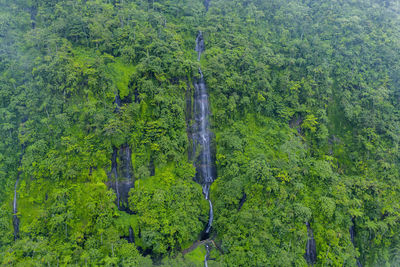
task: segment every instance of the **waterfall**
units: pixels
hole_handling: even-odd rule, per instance
[[[17,190],[19,179],[20,173],[18,173],[16,181],[14,186],[14,190],[13,209],[13,217],[12,219],[14,231],[14,240],[17,240],[19,237],[19,223],[20,223],[19,219],[17,215],[18,210],[17,209]]]
[[[316,246],[316,242],[313,235],[313,232],[309,223],[310,222],[306,222],[308,238],[306,246],[306,252],[304,256],[308,264],[313,265],[316,263],[317,257]]]
[[[108,186],[112,188],[115,192],[117,197],[116,202],[118,209],[123,211],[130,212],[128,205],[128,201],[129,193],[130,189],[134,187],[134,177],[132,169],[131,156],[131,150],[128,144],[123,144],[120,148],[114,147],[111,160],[111,172],[109,173],[109,177]]]
[[[130,189],[134,187],[134,179],[131,156],[132,152],[130,147],[128,143],[125,143],[118,148],[115,146],[113,147],[113,151],[111,159],[111,170],[108,174],[108,178],[107,186],[115,191],[116,197],[116,203],[119,210],[132,214],[132,212],[129,208],[128,200],[129,194]],[[115,105],[114,113],[118,113],[120,112],[123,101],[120,97],[118,90],[115,95],[114,105]],[[129,227],[129,233],[128,242],[133,244],[134,240],[134,233],[132,227]]]
[[[209,203],[209,218],[205,233],[208,234],[211,230],[213,219],[213,206],[209,196],[210,187],[215,178],[214,164],[213,164],[211,148],[211,135],[209,121],[210,110],[209,107],[209,102],[207,90],[205,83],[203,74],[200,68],[199,69],[200,79],[195,79],[194,86],[195,90],[194,95],[194,118],[195,120],[193,136],[194,144],[194,148],[193,155],[195,155],[195,160],[197,181],[201,184],[204,197]],[[203,36],[200,30],[196,39],[196,44],[195,51],[198,52],[198,60],[200,60],[201,55],[205,48]]]
[[[129,145],[125,144],[126,145],[122,147],[121,150],[123,150],[123,153],[125,156],[125,175],[128,180],[131,180],[132,176],[131,171],[131,151]]]
[[[350,236],[351,240],[352,245],[353,243],[354,248],[356,248],[355,241],[355,237],[356,233],[355,228],[355,220],[356,219],[352,218],[352,224],[349,229]],[[358,258],[356,256],[356,259],[357,267],[362,267],[362,265]]]
[[[111,170],[109,173],[109,180],[107,184],[110,187],[115,191],[116,195],[116,202],[118,209],[123,211],[130,212],[128,202],[129,193],[130,189],[134,187],[134,178],[131,157],[131,149],[129,144],[125,143],[118,148],[113,146],[113,151],[111,161]],[[115,96],[115,102],[114,100],[115,108],[114,113],[119,113],[122,103],[121,99],[118,92],[117,92]]]
[[[190,96],[190,85],[187,94],[187,100],[186,107],[189,114],[186,119],[189,126],[191,118],[194,118],[193,127],[188,126],[188,137],[193,142],[192,153],[189,152],[189,158],[194,160],[194,162],[196,169],[196,181],[202,185],[202,192],[205,198],[209,203],[209,216],[207,225],[204,232],[205,236],[203,240],[207,238],[211,230],[214,216],[213,207],[210,197],[210,188],[216,176],[214,161],[215,162],[214,154],[211,149],[212,137],[209,120],[210,113],[209,100],[207,89],[201,68],[199,67],[198,71],[201,78],[194,78],[194,87],[193,110],[192,107],[192,102]],[[202,31],[199,31],[195,43],[195,50],[197,53],[197,60],[200,61],[202,53],[205,51],[205,45]],[[208,267],[208,262],[211,249],[212,249],[208,243],[205,243],[206,253],[204,260],[204,266]],[[204,0],[204,5],[207,13],[210,0]]]
[[[207,227],[205,232],[208,233],[210,232],[212,226],[213,218],[213,208],[212,203],[210,199],[208,199],[209,205],[209,219]]]
[[[200,61],[201,55],[204,52],[205,48],[203,36],[201,31],[200,30],[196,38],[196,44],[195,51],[198,52],[198,61]],[[200,72],[201,74],[201,70],[199,70]]]
[[[117,198],[117,206],[119,210],[120,208],[120,198],[118,180],[117,163],[117,158],[118,152],[117,148],[114,147],[112,157],[111,169],[111,173],[113,176],[115,180],[115,185],[114,185]]]
[[[130,225],[129,230],[128,244],[129,243],[134,243],[134,233],[132,228]]]

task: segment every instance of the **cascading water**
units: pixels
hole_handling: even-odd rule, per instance
[[[201,31],[200,30],[196,38],[196,44],[195,51],[198,52],[198,60],[199,62],[201,58],[201,54],[204,52],[205,48],[203,36]],[[199,70],[200,72],[201,74],[201,70]]]
[[[117,163],[117,158],[118,152],[117,148],[114,147],[112,156],[111,173],[114,177],[115,181],[115,190],[117,198],[117,206],[119,210],[120,208],[120,198],[118,180]]]
[[[124,168],[125,176],[128,180],[131,180],[132,179],[132,175],[131,168],[132,170],[131,161],[131,152],[130,148],[128,144],[125,144],[125,145],[121,147],[121,154],[124,155],[123,160],[124,161],[123,164]]]
[[[306,252],[304,256],[308,264],[313,265],[316,263],[317,256],[316,249],[316,242],[313,235],[313,231],[312,230],[309,222],[306,222],[308,238],[306,246]]]
[[[356,247],[355,242],[355,234],[356,236],[355,227],[355,221],[353,217],[352,219],[352,223],[354,223],[350,226],[349,230],[351,241],[354,247]],[[357,267],[362,267],[362,265],[358,258],[356,256],[356,261]]]
[[[130,189],[134,187],[134,179],[132,170],[131,159],[131,150],[128,144],[123,144],[119,149],[114,146],[112,155],[111,164],[111,171],[109,174],[109,179],[108,186],[114,189],[117,198],[116,202],[118,209],[123,211],[130,212],[128,205],[128,198]]]
[[[212,150],[211,148],[212,136],[210,130],[209,118],[210,112],[208,95],[201,67],[199,69],[200,78],[196,78],[194,84],[194,108],[193,112],[194,116],[194,128],[191,134],[194,143],[193,152],[196,169],[196,179],[202,186],[202,191],[205,198],[209,203],[209,219],[204,233],[207,237],[211,230],[214,215],[212,202],[210,198],[210,187],[216,177]],[[198,54],[198,61],[200,61],[201,56],[205,49],[204,41],[202,32],[200,30],[196,38],[196,43],[195,50]],[[207,242],[205,246],[207,252],[204,261],[204,266],[207,267],[208,263],[207,264],[211,248]]]
[[[209,116],[210,114],[209,102],[207,89],[201,68],[198,70],[200,78],[194,77],[194,99],[193,111],[189,85],[186,97],[187,104],[186,102],[187,115],[186,119],[188,127],[188,136],[193,143],[192,153],[189,152],[189,159],[193,159],[196,169],[196,181],[202,185],[202,191],[205,198],[209,203],[209,217],[207,225],[203,234],[203,240],[207,240],[212,227],[213,217],[214,216],[213,207],[210,197],[210,188],[216,176],[215,166],[214,164],[215,160],[212,148],[212,134],[210,130]],[[205,51],[205,47],[203,35],[200,30],[196,38],[195,50],[197,53],[197,60],[200,61],[202,53]],[[210,253],[212,248],[207,241],[205,244],[206,253],[204,261],[204,266],[207,267]],[[204,0],[204,5],[207,13],[210,1],[210,0]],[[193,128],[190,122],[193,117],[194,119]]]
[[[134,243],[134,233],[132,228],[130,225],[129,230],[128,244],[129,243]]]
[[[17,209],[17,190],[19,179],[19,175],[21,174],[18,174],[14,187],[14,191],[13,208],[13,219],[12,217],[14,232],[14,240],[17,240],[19,237],[19,219],[17,215],[18,210]]]
[[[194,111],[195,125],[193,137],[194,139],[194,151],[193,155],[196,155],[195,162],[197,173],[197,181],[202,184],[202,190],[206,200],[208,200],[210,208],[209,213],[209,220],[205,232],[207,235],[210,231],[212,226],[213,216],[213,207],[209,195],[210,187],[213,182],[215,177],[211,149],[211,135],[209,121],[209,113],[210,115],[208,96],[203,74],[200,68],[199,69],[200,78],[194,82],[195,91],[194,96]],[[201,31],[200,30],[196,40],[196,47],[195,49],[198,53],[198,60],[200,60],[202,52],[204,51],[204,39]]]

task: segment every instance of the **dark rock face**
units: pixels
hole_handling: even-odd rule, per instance
[[[111,171],[109,174],[109,180],[107,185],[115,191],[117,196],[116,202],[118,209],[123,210],[129,212],[128,201],[129,193],[130,189],[134,187],[134,180],[132,167],[131,160],[131,150],[128,144],[123,144],[120,149],[114,148],[113,151],[111,163]]]
[[[313,232],[309,223],[310,222],[306,222],[308,237],[306,248],[305,258],[308,264],[313,265],[315,264],[317,259],[316,244],[313,234]]]

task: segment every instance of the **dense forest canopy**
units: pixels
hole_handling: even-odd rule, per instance
[[[126,266],[203,266],[205,256],[210,266],[400,266],[400,3],[396,0],[129,0],[0,0],[0,265],[27,266],[89,265]],[[214,209],[214,218],[210,234],[203,236],[209,218],[209,205],[196,178],[196,163],[192,154],[193,104],[196,80],[204,79],[209,94],[213,157],[217,175],[209,190]],[[201,30],[205,48],[199,61],[194,45]]]

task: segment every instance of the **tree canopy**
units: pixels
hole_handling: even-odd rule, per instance
[[[212,248],[209,266],[306,266],[305,249],[310,236],[306,223],[311,227],[316,244],[317,259],[314,266],[356,266],[357,260],[365,266],[396,266],[400,265],[400,55],[400,4],[394,0],[345,0],[341,1],[281,0],[260,1],[216,0],[207,1],[207,10],[202,0],[78,0],[20,0],[12,1],[0,0],[0,185],[0,264],[20,266],[96,265],[119,266],[202,266],[206,250],[201,246],[189,249],[201,237],[208,220],[208,203],[203,199],[201,186],[194,181],[195,169],[190,158],[190,117],[194,86],[200,65],[207,85],[211,107],[211,129],[215,136],[217,178],[210,189],[215,215],[211,236]],[[122,147],[130,149],[129,165],[132,169],[134,184],[130,189],[127,211],[118,210],[116,203],[117,193],[109,186],[113,164],[123,165],[120,155],[113,163],[113,153]],[[203,31],[205,50],[199,63],[194,48],[198,30]],[[19,238],[13,239],[13,215],[20,219]],[[17,178],[17,213],[13,214],[14,189]]]

